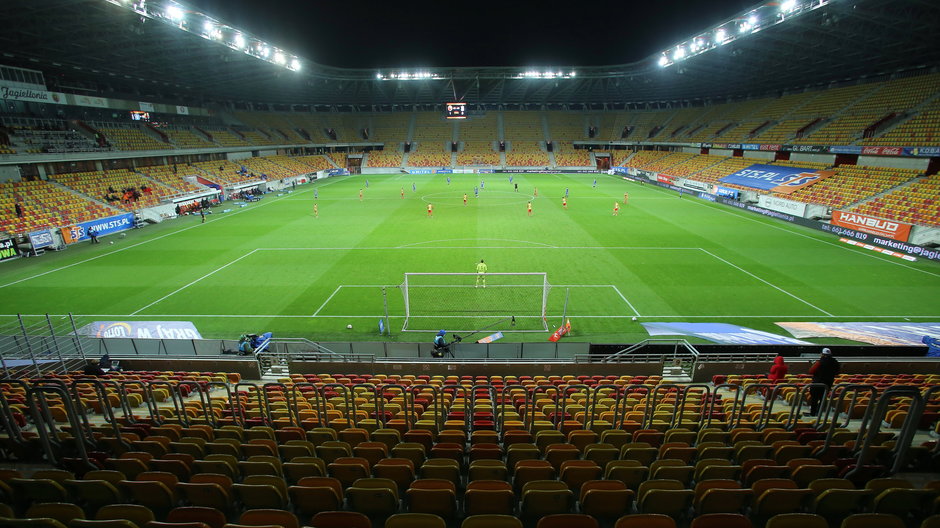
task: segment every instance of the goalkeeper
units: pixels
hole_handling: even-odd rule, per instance
[[[477,275],[476,279],[476,283],[475,287],[479,288],[482,281],[482,287],[485,288],[486,286],[486,278],[487,266],[482,258],[476,266]]]

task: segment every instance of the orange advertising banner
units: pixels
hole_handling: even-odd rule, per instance
[[[905,223],[873,217],[856,213],[838,211],[834,211],[831,222],[832,224],[880,236],[891,238],[895,240],[906,242],[910,235],[911,225]]]
[[[73,226],[64,227],[60,229],[61,235],[65,244],[70,244],[78,241],[77,231],[78,227],[73,225]]]

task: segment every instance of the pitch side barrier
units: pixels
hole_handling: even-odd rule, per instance
[[[632,175],[625,172],[626,168],[612,168],[614,172],[627,180],[646,183],[678,192],[680,191],[707,201],[726,205],[776,219],[822,231],[882,248],[900,252],[936,262],[940,262],[940,250],[927,248],[914,244],[898,241],[868,233],[784,213],[768,209],[727,197],[720,196],[703,191],[697,191],[650,179],[644,176]]]

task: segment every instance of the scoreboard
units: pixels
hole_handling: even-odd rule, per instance
[[[445,117],[448,119],[467,119],[467,103],[461,102],[450,102],[445,104]]]

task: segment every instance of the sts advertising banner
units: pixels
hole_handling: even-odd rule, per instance
[[[833,211],[831,222],[832,224],[848,228],[894,239],[899,241],[906,242],[909,238],[912,225],[904,223],[882,219],[860,214],[840,211]]]
[[[101,338],[129,338],[152,339],[202,339],[202,337],[192,322],[186,321],[96,321],[77,330],[77,334]]]
[[[697,337],[721,344],[766,345],[806,345],[811,343],[788,337],[730,324],[718,323],[641,323],[651,336],[668,335],[685,335]]]
[[[838,323],[822,322],[781,322],[777,324],[798,338],[823,337],[834,337],[884,346],[918,346],[923,344],[923,336],[940,336],[940,323],[934,322],[919,323],[903,322],[842,322]]]
[[[724,183],[740,185],[757,189],[785,194],[789,194],[802,188],[807,187],[834,175],[834,171],[822,171],[813,169],[759,164],[754,164],[719,180]]]
[[[89,239],[88,232],[89,228],[94,227],[98,236],[110,234],[129,229],[134,226],[134,213],[125,214],[94,220],[67,227],[61,228],[62,237],[66,244],[70,244],[76,242]]]

